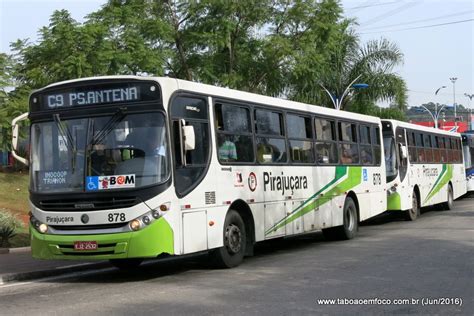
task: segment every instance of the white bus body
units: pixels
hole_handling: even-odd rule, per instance
[[[384,154],[386,162],[387,188],[388,199],[387,210],[406,211],[407,219],[415,220],[419,214],[420,208],[441,203],[445,203],[446,208],[451,209],[453,200],[465,194],[466,188],[461,148],[461,138],[460,134],[393,120],[382,120],[384,143]]]
[[[32,248],[34,257],[49,259],[112,259],[119,266],[122,259],[155,257],[162,253],[180,255],[213,249],[221,266],[236,266],[245,254],[251,253],[255,242],[282,236],[291,236],[323,229],[327,235],[352,238],[357,230],[357,223],[384,212],[387,204],[385,176],[385,162],[382,156],[382,136],[380,119],[373,117],[218,87],[168,78],[113,76],[70,81],[51,85],[33,95],[31,103],[41,99],[48,103],[47,113],[62,113],[58,126],[74,119],[74,111],[82,111],[89,106],[100,109],[96,102],[107,97],[108,107],[122,107],[123,115],[112,109],[112,120],[122,120],[121,125],[105,128],[105,138],[120,134],[112,140],[121,151],[107,157],[108,170],[114,169],[116,173],[93,171],[93,158],[84,158],[92,165],[79,176],[85,179],[75,201],[55,184],[56,194],[76,208],[75,212],[67,211],[44,209],[50,200],[48,192],[43,192],[32,200]],[[150,82],[155,93],[153,82],[159,87],[163,111],[166,117],[165,149],[160,149],[168,158],[170,169],[168,177],[165,163],[162,168],[163,180],[159,184],[133,188],[110,186],[119,178],[138,181],[138,172],[131,162],[138,158],[124,160],[124,148],[135,156],[136,145],[125,147],[124,137],[137,121],[127,119],[134,113],[133,101],[145,94],[134,87],[137,82]],[[31,163],[32,176],[39,174],[46,178],[41,162],[55,154],[43,155],[37,147],[44,141],[38,131],[42,128],[30,111],[33,132]],[[128,207],[116,206],[95,210],[93,200],[115,194],[119,197],[132,190],[141,201]],[[86,128],[72,125],[72,142],[77,143],[76,135]],[[64,155],[68,152],[68,140],[62,135],[60,149]],[[103,82],[119,85],[125,83],[128,88],[101,88]],[[156,187],[161,189],[154,195],[143,195]],[[96,114],[90,109],[87,120],[92,120]],[[47,174],[48,177],[66,175],[68,171],[58,174]],[[104,176],[108,184],[97,191],[97,186],[103,186]],[[33,187],[39,182],[47,180],[34,178]],[[144,104],[139,113],[148,113]],[[100,252],[103,243],[109,252]],[[81,86],[81,93],[74,90],[76,86]],[[148,117],[138,114],[142,121]],[[92,247],[95,251],[80,248]]]

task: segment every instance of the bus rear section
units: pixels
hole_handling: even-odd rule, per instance
[[[387,189],[387,210],[394,211],[404,211],[408,220],[415,220],[420,214],[421,207],[439,204],[446,209],[452,209],[454,200],[466,193],[461,146],[461,140],[459,134],[424,127],[413,124],[391,120],[382,120],[384,151],[386,165]]]
[[[466,173],[466,188],[468,192],[474,192],[474,131],[470,131],[462,134],[463,154]]]

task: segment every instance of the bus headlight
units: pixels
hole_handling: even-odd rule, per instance
[[[152,217],[155,219],[157,219],[161,216],[159,211],[157,210],[153,210],[152,213]]]
[[[43,223],[38,220],[32,215],[30,217],[30,221],[32,225],[38,232],[43,234],[47,232],[48,230],[48,225]]]
[[[41,223],[38,228],[38,231],[43,234],[47,232],[48,231],[48,227],[47,224]]]
[[[129,224],[130,228],[134,231],[138,231],[139,230],[141,225],[140,226],[140,221],[136,219],[132,220]]]

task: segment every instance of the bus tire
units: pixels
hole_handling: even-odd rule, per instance
[[[111,259],[109,260],[110,264],[117,268],[121,270],[132,270],[138,267],[143,261],[143,259],[139,258],[132,258],[130,259]]]
[[[343,225],[336,227],[328,228],[323,230],[323,234],[326,239],[331,240],[348,240],[353,238],[356,236],[358,229],[358,221],[357,208],[354,201],[351,197],[347,197],[344,204],[343,213]]]
[[[454,203],[453,190],[452,186],[449,182],[447,192],[447,200],[444,204],[444,209],[447,210],[452,210],[454,206]]]
[[[420,207],[418,201],[418,197],[416,191],[413,191],[412,196],[412,207],[409,209],[405,211],[405,217],[407,221],[415,221],[418,217],[420,213]]]
[[[230,209],[226,216],[223,232],[223,247],[218,248],[211,251],[211,261],[217,268],[230,268],[238,266],[243,260],[246,249],[246,228],[240,215],[237,211]]]

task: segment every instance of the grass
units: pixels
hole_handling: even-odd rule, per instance
[[[16,234],[10,241],[11,247],[20,247],[29,246],[30,242],[27,221],[28,216],[27,215],[30,210],[29,203],[29,194],[28,190],[29,178],[28,173],[17,173],[13,172],[9,173],[0,172],[0,211],[8,211],[18,216],[18,218],[22,220],[24,226],[16,230]]]
[[[19,214],[26,214],[30,211],[29,202],[29,193],[28,191],[29,177],[27,173],[6,173],[0,172],[0,208],[7,209],[14,213]]]
[[[16,231],[16,235],[12,238],[10,240],[10,246],[13,248],[30,246],[30,238],[29,234],[28,227],[25,226],[20,229]]]

